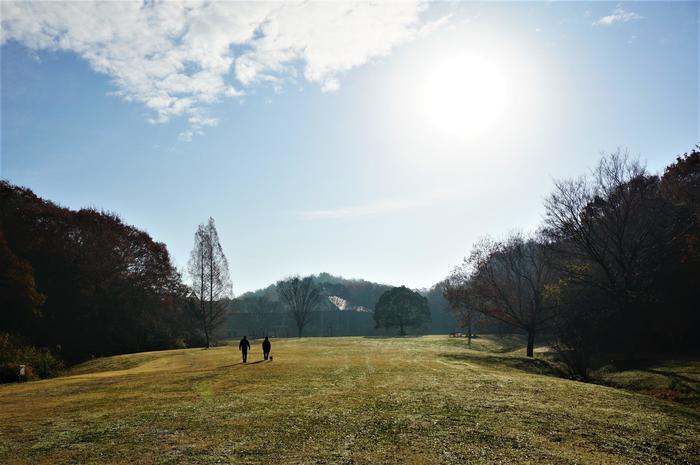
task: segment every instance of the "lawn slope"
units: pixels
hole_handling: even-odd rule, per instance
[[[461,340],[432,336],[416,338],[319,338],[273,341],[274,362],[261,362],[260,343],[254,343],[249,365],[241,365],[236,347],[224,346],[208,350],[190,349],[128,355],[96,360],[73,369],[66,377],[0,387],[0,464],[132,464],[323,463],[356,464],[372,463],[665,464],[697,464],[700,453],[700,412],[694,407],[612,387],[568,381],[551,375],[546,365],[478,340],[476,350],[468,350]]]

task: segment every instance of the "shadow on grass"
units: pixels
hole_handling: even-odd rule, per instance
[[[260,360],[246,363],[241,362],[225,365],[216,366],[205,368],[199,369],[177,370],[178,373],[188,373],[186,374],[195,373],[213,373],[225,369],[237,367],[242,366],[253,365],[265,362],[265,360]]]
[[[668,384],[674,389],[678,389],[696,394],[700,394],[700,369],[695,359],[689,360],[684,360],[680,359],[676,362],[669,365],[654,359],[644,359],[640,360],[618,360],[614,362],[616,368],[618,373],[622,373],[636,371],[660,376],[668,380]]]
[[[466,362],[499,369],[505,368],[518,370],[529,373],[562,378],[566,377],[566,373],[551,362],[542,358],[530,358],[509,356],[473,354],[465,353],[461,354],[447,353],[438,355],[447,360],[455,362]]]
[[[525,348],[526,344],[526,338],[521,335],[503,335],[493,336],[489,335],[482,338],[486,346],[482,349],[479,348],[480,340],[476,338],[474,346],[474,350],[481,350],[489,352],[502,353],[506,353]],[[488,347],[489,342],[496,345],[496,347]]]
[[[247,363],[239,362],[233,364],[220,366],[216,367],[219,368],[229,368],[231,367],[243,365],[243,366],[247,365],[251,365],[258,364],[266,361],[264,360],[256,360],[258,361],[245,362]]]
[[[643,369],[642,371],[663,376],[669,379],[672,383],[672,385],[677,385],[681,386],[686,390],[694,392],[696,394],[700,394],[700,381],[696,379],[676,373],[668,371],[655,369]]]

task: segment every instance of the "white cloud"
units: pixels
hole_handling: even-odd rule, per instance
[[[141,103],[153,112],[152,123],[163,123],[174,117],[186,116],[192,127],[181,135],[181,140],[189,140],[207,126],[214,126],[218,120],[207,116],[207,109],[222,98],[242,98],[246,87],[269,82],[276,90],[285,81],[302,79],[318,84],[325,93],[335,91],[340,87],[339,74],[389,53],[395,46],[432,31],[446,23],[447,17],[425,24],[420,15],[428,6],[417,0],[410,2],[286,2],[282,3],[256,2],[247,3],[194,1],[178,2],[1,2],[0,44],[14,40],[33,50],[57,50],[73,52],[85,59],[93,69],[111,77],[116,88],[115,94],[127,100]]]
[[[606,26],[611,25],[617,23],[621,23],[644,19],[644,17],[634,12],[624,10],[619,3],[616,8],[608,15],[600,18],[591,24],[597,26]]]
[[[181,132],[178,136],[178,140],[185,142],[191,142],[192,139],[195,133],[191,130],[186,130]]]

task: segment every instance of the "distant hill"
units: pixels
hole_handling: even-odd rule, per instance
[[[336,276],[326,272],[322,272],[312,277],[324,297],[322,310],[332,311],[336,310],[345,311],[372,311],[381,294],[393,286],[376,283],[361,279],[348,279],[340,276]],[[255,291],[245,293],[233,300],[232,307],[232,312],[269,312],[284,311],[274,284]]]
[[[375,328],[372,314],[376,303],[382,294],[394,286],[358,279],[350,279],[324,272],[312,276],[323,297],[320,312],[306,331],[308,335],[372,335],[379,334]],[[274,283],[264,288],[242,294],[231,301],[228,326],[230,335],[263,333],[281,335],[287,334],[286,306],[279,299]],[[427,297],[431,311],[432,323],[421,332],[441,333],[453,331],[458,328],[456,320],[447,310],[447,304],[437,286],[417,291]]]

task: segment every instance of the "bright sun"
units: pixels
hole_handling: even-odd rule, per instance
[[[487,129],[499,118],[505,105],[506,97],[506,82],[496,66],[480,57],[460,55],[444,60],[429,76],[424,89],[424,103],[428,118],[439,129],[452,135],[471,135]]]

